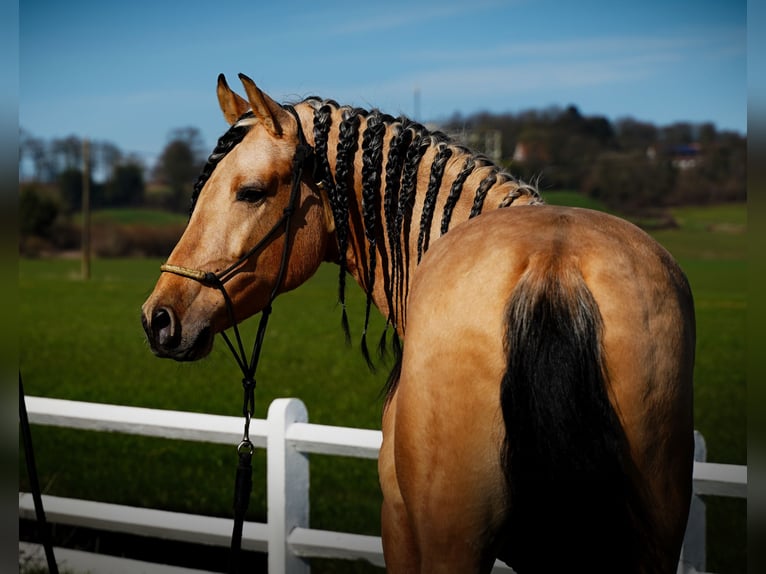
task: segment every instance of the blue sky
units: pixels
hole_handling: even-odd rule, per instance
[[[585,114],[602,114],[612,119],[628,116],[662,125],[678,121],[712,121],[720,129],[747,130],[746,5],[745,0],[644,0],[640,2],[513,0],[444,0],[375,2],[328,0],[322,2],[166,1],[21,0],[19,23],[19,126],[45,140],[71,134],[115,143],[126,152],[137,152],[150,163],[162,149],[172,128],[198,126],[209,149],[227,127],[217,106],[215,84],[218,73],[225,72],[232,86],[239,90],[238,71],[247,74],[278,101],[295,101],[311,94],[413,117],[415,89],[420,91],[419,120],[432,121],[480,111],[511,112],[574,104]]]

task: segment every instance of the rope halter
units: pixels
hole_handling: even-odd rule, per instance
[[[237,555],[241,548],[242,531],[252,486],[252,458],[254,446],[249,437],[249,427],[255,408],[254,392],[256,385],[255,374],[273,302],[284,280],[290,251],[290,230],[292,218],[297,202],[304,170],[313,166],[314,150],[306,141],[298,114],[292,106],[284,106],[296,119],[298,141],[292,161],[292,178],[289,202],[278,220],[260,241],[229,267],[218,273],[165,263],[161,267],[161,271],[194,280],[205,286],[218,289],[223,297],[235,336],[236,348],[224,330],[221,334],[243,374],[242,384],[244,392],[242,412],[245,419],[243,437],[237,448],[239,459],[236,476],[234,503],[234,524],[231,543],[232,554],[230,568],[231,572],[240,572]],[[233,303],[224,284],[235,275],[237,269],[249,258],[262,250],[281,231],[285,238],[278,274],[267,304],[262,311],[256,336],[251,355],[248,361],[237,324]]]

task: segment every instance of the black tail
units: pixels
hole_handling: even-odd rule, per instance
[[[506,340],[507,368],[501,387],[501,405],[507,433],[504,457],[510,500],[508,546],[499,553],[518,573],[559,571],[624,572],[651,571],[655,552],[650,519],[636,469],[629,455],[627,441],[618,416],[608,398],[609,381],[602,354],[602,322],[598,306],[578,271],[555,266],[542,269],[530,266],[515,289],[508,307]]]

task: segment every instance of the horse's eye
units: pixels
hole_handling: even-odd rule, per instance
[[[259,187],[247,186],[239,189],[236,194],[236,200],[254,204],[261,202],[265,199],[267,194],[265,190]]]

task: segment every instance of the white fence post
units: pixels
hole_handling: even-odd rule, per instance
[[[704,501],[697,494],[693,493],[690,507],[688,520],[679,563],[679,573],[706,572],[706,510]],[[706,462],[707,456],[706,443],[702,434],[695,430],[694,435],[695,446],[694,457],[695,462]]]
[[[297,399],[275,399],[268,409],[267,468],[267,513],[269,528],[268,553],[269,574],[309,574],[310,570],[308,562],[294,555],[288,546],[287,539],[292,530],[297,527],[309,528],[309,466],[307,456],[288,443],[286,437],[287,428],[294,422],[308,422],[307,410],[303,402]]]

